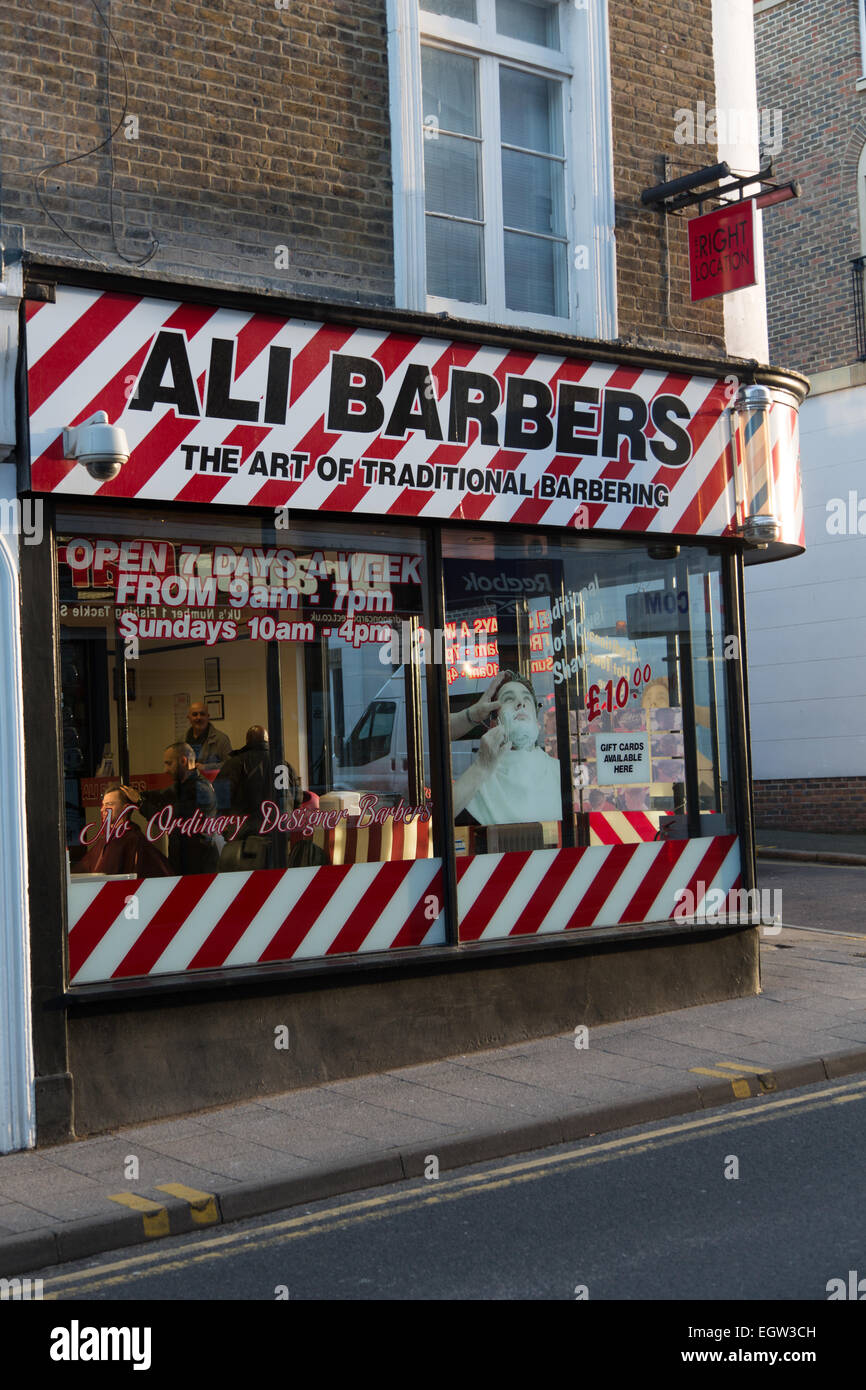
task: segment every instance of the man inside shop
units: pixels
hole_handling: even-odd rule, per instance
[[[184,740],[192,749],[195,755],[196,763],[199,768],[219,768],[230,755],[232,751],[230,738],[225,733],[212,724],[204,701],[199,700],[192,703],[188,710],[189,724]]]
[[[253,725],[246,731],[244,747],[234,751],[222,766],[213,786],[220,806],[224,800],[229,812],[247,817],[238,838],[261,834],[262,803],[274,800],[276,783],[275,772],[270,755],[267,730],[261,725]],[[285,764],[288,784],[288,800],[290,808],[299,805],[303,794],[299,778],[291,764]]]
[[[479,825],[499,825],[562,820],[560,764],[537,745],[540,731],[538,716],[540,706],[529,679],[516,675],[496,688],[495,701],[498,707],[494,725],[481,737],[477,758],[455,782],[453,792],[455,817],[465,810]]]
[[[122,785],[120,789],[148,820],[170,805],[173,821],[190,822],[198,810],[201,818],[213,816],[217,810],[217,800],[210,782],[197,770],[195,753],[188,743],[182,741],[168,746],[164,755],[164,768],[171,778],[171,784],[163,791],[148,791],[143,796],[134,788]],[[214,835],[205,833],[188,833],[182,824],[172,829],[168,841],[168,856],[172,871],[175,875],[217,872],[219,848]]]

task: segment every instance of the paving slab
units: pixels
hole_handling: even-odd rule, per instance
[[[365,1101],[354,1100],[332,1093],[302,1091],[274,1098],[274,1109],[288,1113],[299,1123],[313,1123],[325,1129],[352,1134],[383,1146],[387,1143],[407,1143],[424,1137],[430,1130],[430,1121]]]

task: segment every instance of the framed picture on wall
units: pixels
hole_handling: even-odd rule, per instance
[[[210,719],[216,721],[222,721],[224,718],[224,696],[221,694],[207,696],[205,703]]]
[[[218,657],[204,658],[205,693],[215,693],[220,691],[220,661]]]

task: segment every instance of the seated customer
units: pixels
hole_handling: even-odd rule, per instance
[[[137,877],[170,876],[173,871],[168,861],[146,838],[132,818],[133,801],[118,787],[105,791],[101,807],[101,821],[97,835],[84,856],[71,867],[71,874],[95,873],[108,875],[134,873]]]

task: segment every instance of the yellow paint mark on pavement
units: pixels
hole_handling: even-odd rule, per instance
[[[108,1199],[142,1214],[143,1232],[149,1238],[166,1237],[170,1232],[168,1211],[165,1207],[137,1194],[124,1192],[117,1194],[110,1194]]]
[[[203,1192],[179,1183],[156,1184],[156,1190],[162,1191],[186,1201],[189,1205],[193,1222],[198,1225],[207,1225],[216,1223],[219,1219],[219,1215],[214,1194]]]
[[[750,1082],[743,1072],[755,1075],[762,1091],[768,1092],[777,1090],[777,1083],[772,1071],[765,1067],[757,1067],[745,1064],[721,1061],[716,1063],[713,1068],[695,1067],[689,1069],[691,1073],[716,1077],[730,1081],[734,1096],[739,1099],[749,1098],[752,1094]]]

